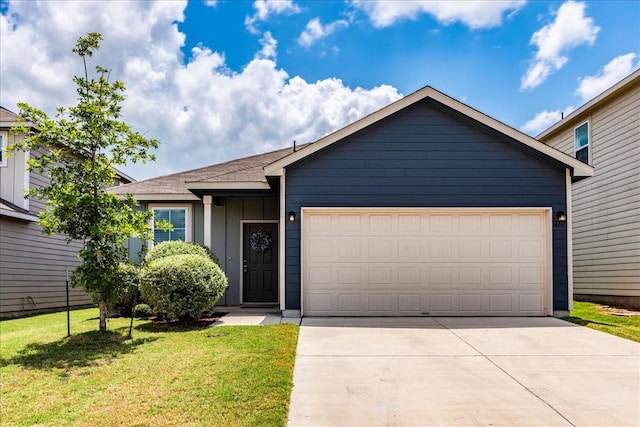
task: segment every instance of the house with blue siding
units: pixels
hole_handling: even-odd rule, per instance
[[[280,308],[285,316],[540,316],[568,314],[572,301],[571,183],[593,176],[592,167],[534,139],[428,86],[402,99],[312,143],[116,187],[111,192],[136,196],[144,209],[154,210],[154,219],[168,219],[174,226],[173,234],[157,230],[156,241],[179,239],[204,243],[218,255],[230,285],[220,304],[245,306],[271,304]]]

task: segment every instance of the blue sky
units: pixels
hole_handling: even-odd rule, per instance
[[[0,104],[15,111],[15,103],[22,100],[53,114],[54,107],[75,102],[71,76],[81,71],[71,51],[75,39],[88,31],[101,31],[105,40],[95,62],[113,69],[111,74],[129,87],[123,118],[136,129],[162,141],[156,165],[123,168],[138,179],[215,163],[289,145],[293,141],[310,142],[428,84],[511,126],[534,135],[632,71],[640,65],[640,1],[489,1],[485,2],[403,1],[209,1],[203,2],[162,1],[78,2],[2,2],[0,45]]]

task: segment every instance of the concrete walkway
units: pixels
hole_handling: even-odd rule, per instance
[[[299,325],[301,320],[300,318],[282,318],[280,310],[259,308],[247,308],[244,307],[236,309],[231,309],[228,314],[221,318],[212,325],[217,326],[232,326],[255,325],[266,325],[284,323],[290,323]]]
[[[304,318],[299,337],[289,418],[289,427],[307,426],[640,426],[640,344],[551,318]]]

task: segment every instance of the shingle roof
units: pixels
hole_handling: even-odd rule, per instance
[[[174,196],[181,195],[191,199],[194,195],[187,188],[188,183],[252,182],[267,183],[263,167],[293,152],[293,147],[234,160],[223,163],[153,178],[111,188],[109,192],[116,194],[149,195],[170,195]]]

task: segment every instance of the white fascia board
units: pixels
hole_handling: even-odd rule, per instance
[[[132,195],[136,201],[155,201],[159,202],[168,201],[181,201],[202,200],[194,194],[190,193],[191,194],[132,194]],[[127,195],[125,194],[119,194],[119,196],[124,197]]]
[[[535,137],[536,139],[543,140],[571,123],[580,116],[616,95],[622,91],[626,90],[627,85],[629,85],[634,81],[640,79],[640,68],[626,77],[569,114]]]
[[[33,128],[33,124],[30,122],[7,121],[0,121],[0,128],[11,128],[19,126],[24,126],[28,128]]]
[[[129,183],[136,183],[137,181],[137,180],[128,175],[121,171],[116,168],[113,168],[118,176],[127,180],[131,182]]]
[[[5,209],[0,209],[0,216],[4,216],[18,219],[32,222],[36,222],[38,221],[38,217],[30,214],[27,214],[23,213]]]
[[[228,182],[215,182],[211,183],[205,182],[191,182],[186,184],[186,187],[190,190],[266,190],[272,189],[267,182],[261,182],[249,181],[245,182],[241,181],[230,181]]]
[[[266,176],[281,176],[283,168],[314,153],[387,117],[423,99],[430,98],[447,106],[530,147],[550,157],[555,159],[572,168],[574,176],[585,177],[593,176],[594,171],[592,167],[581,162],[519,131],[432,88],[428,86],[363,118],[269,165],[264,168]]]

